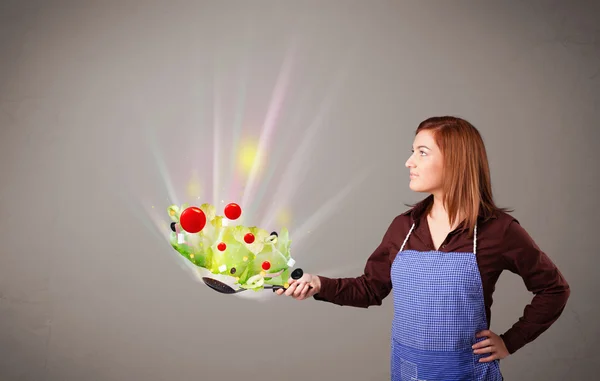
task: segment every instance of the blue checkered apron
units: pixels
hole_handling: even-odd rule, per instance
[[[473,353],[472,344],[487,338],[475,338],[477,332],[488,329],[484,303],[482,285],[476,258],[477,229],[475,228],[473,252],[450,252],[405,250],[404,248],[414,228],[413,224],[392,264],[391,273],[393,289],[394,316],[392,324],[391,351],[391,381],[502,381],[498,360],[479,364],[479,359],[490,354],[477,355]]]

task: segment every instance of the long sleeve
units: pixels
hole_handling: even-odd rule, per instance
[[[534,294],[532,301],[525,308],[523,314],[513,326],[501,335],[508,350],[511,354],[535,339],[545,331],[559,318],[565,307],[570,294],[570,287],[559,270],[551,260],[538,246],[515,219],[508,227],[504,239],[507,245],[503,255],[508,270],[521,276],[527,289]]]
[[[361,276],[350,278],[331,278],[319,275],[321,282],[321,289],[319,293],[314,295],[314,299],[321,301],[326,301],[337,305],[367,308],[370,306],[381,305],[384,298],[391,292],[392,286],[390,273],[392,258],[390,254],[398,251],[397,243],[393,240],[393,233],[398,234],[399,216],[390,225],[382,240],[378,246],[369,257],[364,268],[364,272]]]

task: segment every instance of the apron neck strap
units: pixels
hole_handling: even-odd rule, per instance
[[[404,240],[404,241],[400,249],[400,252],[403,251],[406,244],[409,238],[409,237],[413,230],[415,226],[415,224],[414,222],[410,229]]]
[[[408,233],[405,238],[403,243],[400,249],[400,252],[403,251],[406,244],[411,234],[415,227],[415,223],[413,223]],[[475,225],[474,229],[473,246],[473,250],[474,254],[476,254],[477,244],[477,225]]]

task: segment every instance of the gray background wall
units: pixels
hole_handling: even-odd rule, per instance
[[[331,276],[359,276],[367,257],[379,242],[391,219],[424,195],[410,192],[405,167],[417,123],[432,115],[451,114],[467,118],[481,130],[487,144],[497,202],[508,207],[562,271],[572,286],[572,296],[561,319],[538,339],[501,363],[506,380],[546,380],[589,379],[596,374],[599,311],[597,250],[600,72],[598,2],[572,1],[483,2],[473,1],[325,1],[136,1],[2,1],[0,15],[0,380],[263,380],[386,380],[389,376],[389,329],[392,313],[391,297],[382,306],[365,310],[263,294],[237,298],[213,293],[182,263],[167,243],[167,207],[172,202],[241,202],[245,191],[245,223],[291,230],[296,263],[306,271]],[[498,283],[491,329],[500,334],[517,320],[531,297],[518,277],[505,272]],[[246,139],[260,139],[263,130],[265,157],[253,184],[234,170],[239,146]]]

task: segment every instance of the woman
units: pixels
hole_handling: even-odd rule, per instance
[[[569,286],[558,269],[521,226],[507,211],[496,206],[492,197],[490,174],[485,147],[478,130],[463,119],[452,117],[434,117],[422,122],[417,129],[412,153],[405,165],[410,169],[410,187],[413,191],[428,193],[426,198],[392,221],[380,244],[367,260],[363,275],[355,278],[332,278],[307,274],[298,280],[289,279],[290,286],[284,293],[299,300],[310,298],[345,306],[366,307],[381,304],[383,299],[392,291],[394,308],[391,343],[391,377],[393,381],[416,380],[438,381],[451,380],[502,380],[498,362],[535,339],[556,321],[564,309],[570,293]],[[497,281],[503,269],[521,275],[528,290],[535,294],[523,315],[509,330],[500,335],[489,330],[492,295]]]

